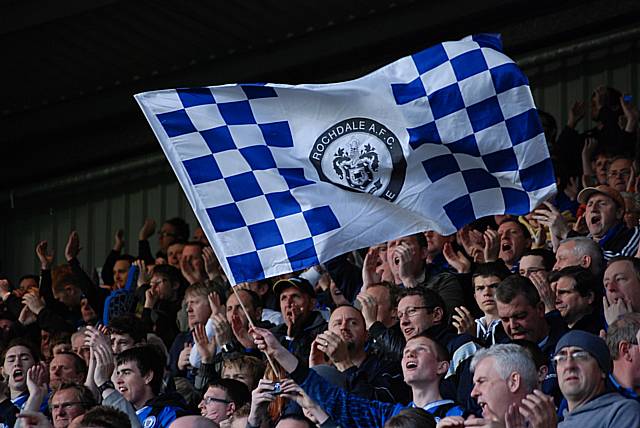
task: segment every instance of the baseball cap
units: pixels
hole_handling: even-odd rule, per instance
[[[312,297],[316,297],[315,291],[313,287],[309,281],[303,278],[295,277],[283,279],[276,282],[273,287],[274,293],[278,296],[285,290],[292,287],[296,288],[300,291]]]
[[[611,198],[617,204],[619,208],[624,208],[625,206],[624,200],[618,191],[606,185],[600,185],[596,187],[588,187],[583,189],[578,195],[578,201],[582,204],[586,204],[590,197],[596,193],[603,194]]]

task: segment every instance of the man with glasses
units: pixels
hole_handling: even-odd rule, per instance
[[[607,380],[611,367],[611,357],[607,345],[601,338],[586,332],[578,330],[574,330],[562,336],[556,347],[556,353],[553,359],[556,368],[561,391],[567,401],[568,411],[564,413],[564,420],[558,424],[558,428],[579,427],[583,428],[600,427],[640,427],[640,404],[633,400],[626,399],[617,392],[612,392],[608,389]]]
[[[607,184],[619,192],[623,192],[627,190],[627,186],[632,170],[633,160],[625,157],[615,157],[609,164],[607,170]]]
[[[400,361],[405,344],[409,339],[424,332],[446,348],[451,339],[456,336],[455,330],[448,325],[445,304],[439,294],[424,287],[406,288],[401,293],[397,313],[400,329],[399,333],[395,326],[387,329],[383,332],[376,328],[376,336],[372,337],[381,358],[387,358],[394,361]]]
[[[199,407],[202,416],[217,423],[230,418],[235,411],[251,400],[251,395],[246,385],[238,380],[223,378],[215,382],[210,383],[198,407]]]
[[[51,415],[54,428],[67,428],[76,417],[82,415],[97,404],[92,392],[86,386],[75,383],[62,383],[53,393],[50,400]]]

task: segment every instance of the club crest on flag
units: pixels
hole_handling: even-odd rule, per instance
[[[309,158],[316,169],[321,180],[337,185],[347,190],[366,193],[386,199],[393,202],[400,192],[405,181],[406,161],[396,135],[384,125],[372,119],[360,118],[350,118],[333,125],[319,136],[315,142]]]

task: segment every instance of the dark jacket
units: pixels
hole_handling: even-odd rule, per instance
[[[386,359],[382,359],[372,354],[368,354],[366,358],[359,367],[354,366],[342,372],[345,376],[346,383],[345,388],[346,391],[364,398],[385,402],[408,404],[411,398],[411,389],[404,382],[402,374],[401,366],[399,362]]]
[[[273,328],[271,331],[282,345],[298,358],[304,361],[308,361],[312,343],[315,339],[317,335],[325,331],[328,325],[319,311],[313,311],[302,327],[298,331],[295,337],[291,338],[287,338],[287,324],[282,324]]]

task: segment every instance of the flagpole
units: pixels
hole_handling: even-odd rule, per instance
[[[244,313],[248,320],[249,324],[251,328],[256,328],[252,320],[241,299],[236,290],[236,286],[231,286],[232,289]],[[268,353],[263,351],[267,358],[268,362],[274,373],[278,379],[280,378],[279,369],[278,371],[273,361]]]

